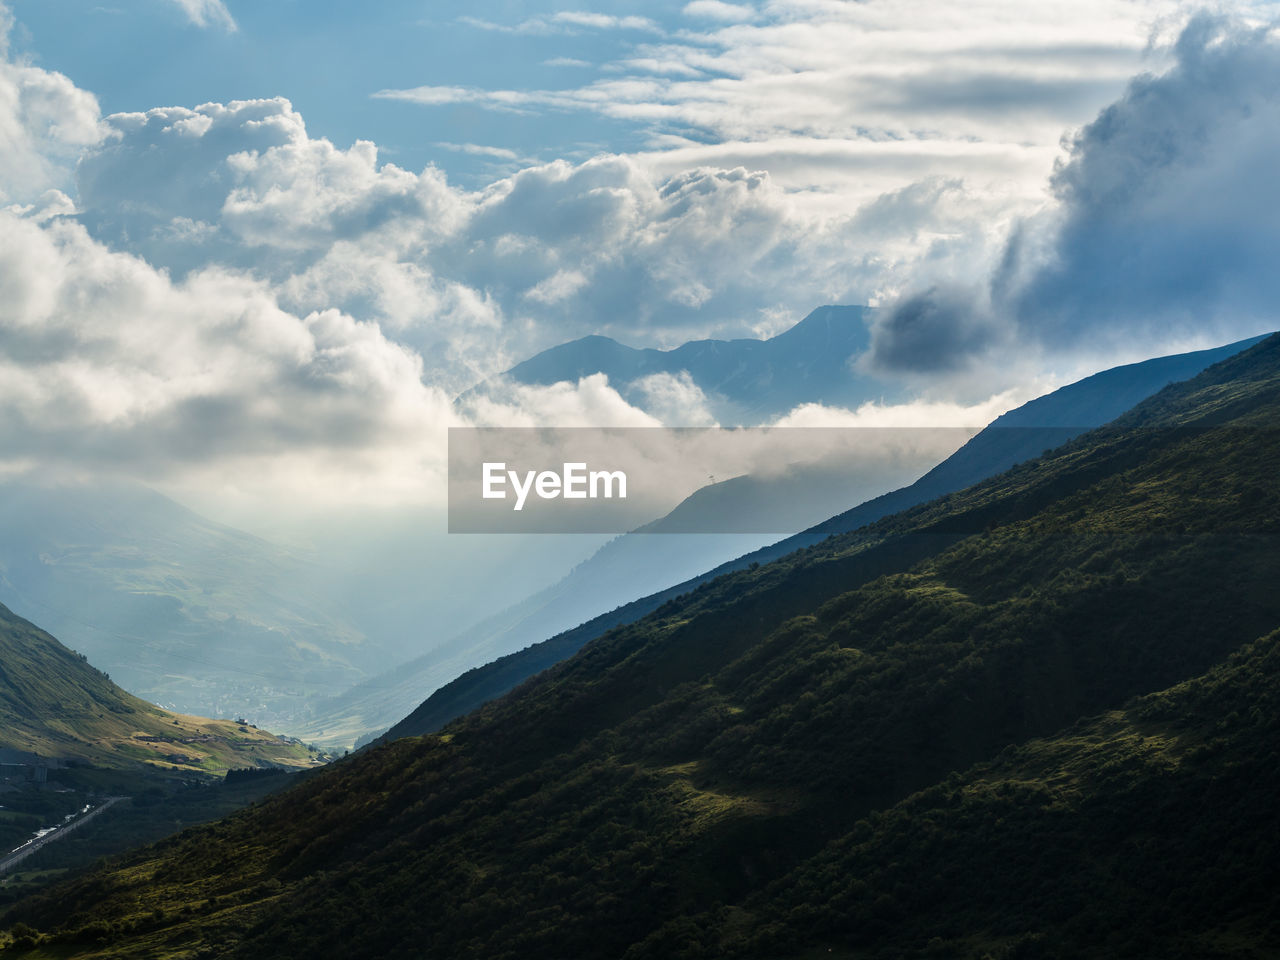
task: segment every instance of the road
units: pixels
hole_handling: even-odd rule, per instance
[[[30,840],[15,850],[0,857],[0,875],[11,870],[45,845],[59,839],[88,822],[117,803],[130,798],[124,797],[108,797],[103,803],[68,823],[37,839]]]

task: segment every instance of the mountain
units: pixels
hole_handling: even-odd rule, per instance
[[[271,765],[306,767],[317,763],[316,755],[301,744],[282,739],[248,725],[168,712],[129,694],[49,634],[0,605],[0,749],[62,760],[81,760],[110,768],[149,769],[177,774],[221,774],[229,768]]]
[[[897,394],[891,384],[854,371],[853,362],[869,347],[868,307],[827,305],[818,308],[788,330],[766,340],[745,339],[692,341],[670,350],[632,348],[604,336],[589,336],[550,348],[512,367],[503,378],[524,385],[547,385],[603,373],[625,398],[638,406],[648,407],[638,382],[655,374],[687,374],[709,399],[711,409],[721,424],[756,425],[810,402],[847,407]],[[491,389],[493,385],[482,385],[460,399]]]
[[[210,521],[155,492],[133,483],[51,484],[11,478],[0,484],[0,602],[46,625],[142,697],[190,712],[213,716],[247,715],[260,723],[286,729],[310,699],[356,683],[385,658],[321,592],[307,590],[304,585],[316,576],[314,561],[237,530]]]
[[[1118,419],[998,476],[763,565],[725,575],[590,643],[574,656],[435,736],[401,739],[342,761],[229,821],[191,831],[29,899],[7,913],[13,953],[79,956],[410,957],[416,956],[697,958],[714,956],[979,957],[1267,956],[1274,953],[1279,841],[1273,822],[1280,697],[1280,488],[1280,335],[1161,391]]]
[[[314,705],[313,719],[292,731],[307,741],[331,743],[339,736],[369,739],[402,720],[422,702],[424,693],[436,690],[477,666],[503,657],[593,619],[638,597],[658,592],[777,539],[777,533],[679,532],[687,529],[731,531],[745,525],[753,531],[797,531],[856,502],[916,478],[961,441],[964,431],[916,431],[911,443],[894,444],[892,454],[847,455],[762,477],[744,476],[708,485],[694,493],[666,516],[611,540],[554,584],[505,609],[414,658]]]
[[[480,620],[484,602],[501,609],[553,583],[605,538],[519,536],[442,545],[448,536],[441,512],[399,511],[393,524],[382,512],[326,519],[286,533],[288,547],[213,521],[140,484],[104,481],[61,483],[43,477],[0,478],[0,602],[49,628],[140,696],[171,708],[209,716],[244,716],[270,728],[341,748],[370,728],[336,729],[324,737],[313,737],[315,705],[463,630]],[[425,579],[438,589],[420,590]]]
[[[546,620],[514,619],[514,625],[499,624],[506,633],[495,638],[464,637],[477,653],[517,650],[482,666],[458,673],[385,734],[388,739],[432,732],[566,657],[606,630],[634,621],[669,600],[723,574],[782,557],[798,549],[818,544],[830,535],[851,531],[888,515],[974,484],[1111,420],[1170,383],[1190,378],[1211,365],[1259,342],[1260,336],[1213,349],[1153,359],[1110,369],[1060,388],[1001,416],[956,452],[910,485],[866,501],[803,532],[745,554],[686,579],[673,577],[677,584],[646,595],[642,589],[645,563],[620,562],[617,554],[626,549],[648,561],[663,550],[675,554],[692,538],[695,558],[701,537],[643,538],[624,537],[604,549],[567,578],[554,596],[581,597],[583,593],[607,601],[626,597],[625,589],[597,594],[590,592],[592,579],[631,580],[633,599],[559,633],[547,629],[539,643],[536,629],[552,625]],[[357,687],[368,701],[387,703],[377,695],[394,687],[401,693],[392,702],[403,703],[405,693],[436,687],[440,674],[423,669],[439,660],[431,653],[396,670],[395,677],[379,676]],[[681,513],[694,508],[698,499],[748,479],[743,478],[700,490],[674,511],[668,523],[678,523]],[[731,494],[712,507],[721,510],[725,501],[741,509],[759,509],[756,504],[741,505]],[[830,501],[807,494],[803,498],[823,506]],[[674,563],[661,569],[675,573],[683,568]],[[862,499],[851,489],[846,501]],[[533,644],[520,650],[520,640]]]
[[[117,482],[60,483],[43,477],[0,478],[0,602],[47,627],[140,696],[170,708],[210,716],[243,716],[270,728],[341,749],[370,727],[336,729],[316,738],[315,705],[483,620],[484,604],[499,610],[552,584],[605,539],[579,536],[511,536],[450,543],[441,511],[398,511],[394,523],[381,511],[330,517],[285,529],[286,546],[213,521],[140,484]],[[421,698],[417,698],[376,729],[385,728]]]

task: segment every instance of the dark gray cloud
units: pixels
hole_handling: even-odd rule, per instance
[[[873,330],[872,349],[876,365],[884,371],[928,374],[952,371],[967,365],[974,356],[988,349],[999,335],[999,330],[978,300],[978,292],[971,288],[955,286],[934,286],[926,291],[902,298],[886,311]]]
[[[1280,47],[1265,29],[1252,29],[1218,18],[1199,16],[1188,25],[1176,45],[1176,65],[1164,75],[1136,78],[1122,99],[1106,109],[1073,140],[1070,160],[1056,171],[1052,185],[1064,209],[1050,262],[1028,268],[1026,247],[1014,247],[995,284],[1009,287],[1009,306],[1024,332],[1054,346],[1089,332],[1106,332],[1109,337],[1127,338],[1160,332],[1244,334],[1273,312],[1280,285],[1280,184],[1275,173],[1280,150]]]

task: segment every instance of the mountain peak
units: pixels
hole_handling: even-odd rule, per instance
[[[794,325],[770,338],[768,342],[793,344],[797,343],[812,344],[829,343],[838,345],[841,349],[852,348],[849,354],[865,352],[870,342],[870,330],[867,322],[872,308],[861,305],[824,305],[816,308]]]
[[[603,335],[586,336],[548,349],[512,367],[504,376],[519,384],[544,385],[565,381],[573,382],[600,372],[632,403],[642,403],[643,397],[629,390],[637,381],[652,374],[688,375],[704,394],[718,420],[727,425],[761,424],[806,402],[850,407],[894,392],[888,384],[854,372],[852,360],[867,349],[869,338],[866,306],[828,305],[817,308],[787,330],[768,339],[706,339],[690,341],[672,349],[632,348]]]

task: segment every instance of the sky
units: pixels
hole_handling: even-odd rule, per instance
[[[1226,342],[1275,328],[1280,189],[1272,172],[1280,138],[1280,46],[1271,3],[1192,5],[1166,0],[1082,0],[1066,3],[815,0],[555,3],[304,0],[7,0],[0,14],[0,468],[122,475],[175,491],[260,505],[428,504],[441,495],[447,426],[707,423],[704,399],[684,388],[660,413],[631,406],[602,380],[516,391],[479,413],[454,407],[456,394],[546,347],[597,332],[636,346],[673,346],[697,336],[771,336],[826,302],[876,305],[870,347],[854,371],[898,379],[915,399],[897,409],[804,412],[805,422],[974,425],[1056,384],[1121,362]]]

